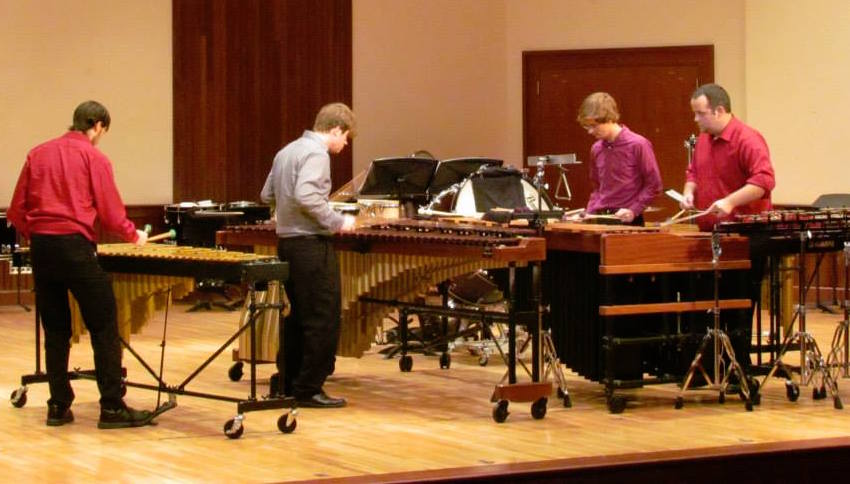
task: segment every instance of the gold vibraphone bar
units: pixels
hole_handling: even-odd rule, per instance
[[[373,343],[379,327],[389,310],[386,305],[362,302],[361,297],[386,300],[412,301],[429,287],[445,280],[482,269],[493,269],[545,259],[545,240],[529,236],[535,233],[529,230],[473,226],[455,223],[401,220],[362,226],[352,232],[335,234],[333,238],[340,262],[342,295],[342,316],[338,354],[342,356],[361,356]],[[273,224],[230,226],[217,233],[217,244],[230,248],[240,248],[268,254],[276,251],[277,238]],[[276,338],[258,345],[258,360],[274,361],[278,343]],[[258,333],[271,334],[260,322]],[[247,348],[247,342],[240,340],[240,348]],[[246,357],[240,350],[239,358]]]
[[[207,248],[151,244],[140,247],[127,243],[121,244],[99,244],[97,250],[99,262],[112,276],[117,308],[117,321],[121,337],[128,341],[131,334],[140,332],[154,312],[166,307],[169,289],[173,300],[181,299],[193,290],[196,277],[205,278],[205,275],[219,275],[223,279],[239,279],[239,265],[246,263],[274,260],[268,256]],[[85,334],[85,326],[77,303],[69,293],[72,312],[72,341],[78,342],[80,335]]]
[[[224,424],[224,433],[230,438],[239,438],[243,432],[243,414],[250,411],[287,408],[295,408],[295,400],[290,397],[257,398],[256,360],[250,360],[250,395],[246,398],[188,390],[186,386],[241,335],[256,334],[256,323],[260,316],[270,311],[279,312],[283,307],[278,303],[268,303],[255,297],[261,288],[266,288],[273,282],[284,281],[288,276],[288,264],[270,256],[213,249],[149,244],[141,247],[130,244],[105,244],[97,247],[98,260],[103,269],[112,274],[122,343],[155,381],[151,383],[125,381],[124,385],[168,394],[169,398],[153,411],[155,416],[176,407],[176,395],[183,395],[237,403],[237,415]],[[217,349],[179,384],[171,385],[164,380],[162,364],[158,374],[128,342],[129,333],[139,330],[158,305],[167,305],[171,299],[168,294],[180,295],[191,290],[195,279],[212,279],[244,284],[248,290],[246,305],[248,312],[234,333]],[[41,371],[40,334],[36,331],[36,373],[21,376],[21,386],[13,392],[12,401],[18,407],[26,403],[27,384],[47,382],[47,376]],[[277,421],[278,429],[285,434],[295,430],[295,412],[287,411]],[[73,370],[68,376],[73,379],[82,378],[94,379],[94,370]],[[72,323],[78,335],[83,325],[79,310],[75,309]],[[165,332],[162,333],[161,361],[165,361]],[[40,324],[36,310],[36,325]]]

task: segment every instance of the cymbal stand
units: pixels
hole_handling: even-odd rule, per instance
[[[833,378],[837,379],[840,374],[845,378],[850,377],[850,343],[850,311],[850,282],[847,277],[850,276],[850,242],[845,241],[843,250],[844,272],[844,302],[843,306],[844,314],[844,319],[840,321],[834,333],[830,352],[827,358],[827,367],[832,373]]]
[[[722,250],[720,244],[720,235],[715,232],[712,236],[712,261],[714,276],[714,293],[715,303],[711,311],[713,315],[713,328],[707,328],[706,333],[687,372],[684,383],[675,402],[675,409],[681,409],[684,404],[684,395],[690,388],[694,375],[698,370],[709,385],[699,390],[718,391],[718,402],[723,404],[731,375],[737,374],[740,387],[739,394],[744,401],[746,410],[753,411],[753,405],[759,403],[758,386],[751,387],[744,371],[737,359],[729,336],[720,326],[719,281],[720,277],[719,264]],[[709,341],[713,341],[713,378],[709,377],[702,363],[702,359],[708,346]]]
[[[812,334],[806,331],[806,310],[805,306],[806,290],[806,279],[805,260],[807,243],[812,237],[810,230],[800,230],[800,245],[798,265],[798,277],[799,285],[798,300],[795,313],[791,326],[797,321],[799,330],[795,332],[787,331],[776,360],[762,382],[761,387],[780,369],[785,376],[786,394],[788,399],[793,402],[797,400],[800,393],[799,386],[813,383],[816,377],[820,377],[820,385],[813,388],[813,399],[825,399],[828,391],[834,402],[834,408],[839,409],[844,408],[838,393],[837,382],[831,373],[825,359]],[[799,384],[794,382],[792,368],[784,363],[783,359],[786,353],[793,348],[800,352]]]

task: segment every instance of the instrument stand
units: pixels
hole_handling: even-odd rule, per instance
[[[168,313],[167,309],[171,303],[171,290],[167,289],[168,295],[162,336],[159,372],[153,369],[137,351],[123,338],[119,336],[120,343],[138,362],[151,377],[155,380],[154,384],[127,381],[125,376],[123,386],[157,391],[157,404],[152,413],[152,419],[177,406],[176,397],[180,395],[237,403],[237,415],[224,423],[224,434],[231,439],[240,438],[244,431],[244,414],[251,411],[275,409],[289,409],[277,419],[277,427],[283,433],[288,434],[295,430],[297,423],[296,417],[298,413],[297,402],[294,397],[280,397],[271,395],[258,398],[256,380],[256,366],[258,362],[256,358],[256,322],[265,311],[271,309],[283,311],[285,305],[281,303],[257,303],[256,292],[267,289],[268,280],[251,279],[246,281],[249,289],[249,321],[243,324],[215,351],[178,385],[170,385],[163,380],[164,362]],[[246,398],[188,390],[187,385],[206,368],[242,334],[247,331],[250,337],[250,395]],[[36,373],[21,376],[21,386],[12,392],[10,399],[13,406],[20,408],[27,403],[28,383],[46,383],[48,379],[46,373],[41,370],[41,345],[39,312],[37,304],[35,312],[36,318]],[[69,380],[81,379],[96,380],[96,370],[82,370],[75,368],[69,372]],[[165,393],[169,396],[166,402],[161,402],[161,393]]]
[[[21,281],[22,267],[24,266],[23,255],[15,250],[12,254],[12,264],[15,268],[16,274],[16,299],[17,305],[24,309],[24,310],[28,312],[31,310],[27,305],[22,302],[21,293]]]
[[[713,327],[708,329],[687,372],[684,383],[675,401],[675,409],[681,409],[684,405],[684,395],[690,388],[694,375],[698,370],[708,384],[705,388],[698,390],[718,391],[718,403],[724,403],[727,388],[729,384],[730,377],[737,374],[740,387],[739,396],[744,400],[746,411],[753,411],[753,405],[761,402],[757,384],[750,386],[754,381],[749,380],[737,359],[729,336],[720,326],[719,281],[719,262],[721,251],[719,234],[715,232],[712,236],[712,263],[714,270],[714,291],[715,305],[711,310],[713,314]],[[710,340],[713,340],[713,378],[709,377],[701,362]]]
[[[787,398],[792,402],[798,399],[800,392],[799,385],[808,385],[814,381],[816,376],[820,376],[820,385],[813,388],[813,399],[825,399],[828,391],[833,400],[835,409],[842,409],[843,405],[840,398],[836,380],[830,372],[830,368],[820,350],[812,334],[806,331],[806,310],[805,306],[806,286],[805,258],[807,242],[811,237],[811,233],[807,230],[800,230],[800,245],[798,267],[799,285],[798,302],[791,326],[797,321],[799,330],[793,333],[789,331],[785,337],[777,358],[762,382],[762,386],[780,369],[785,376],[785,380]],[[783,362],[783,357],[792,347],[800,352],[800,363],[799,368],[800,380],[799,384],[793,381],[793,369]],[[838,335],[841,328],[840,325],[835,334]]]
[[[850,242],[844,242],[843,258],[844,262],[845,277],[844,282],[844,301],[843,308],[844,319],[840,321],[834,333],[830,352],[827,358],[827,367],[832,373],[832,377],[837,380],[839,374],[845,378],[850,377],[850,343],[850,311],[850,281],[847,280],[850,275]]]
[[[563,406],[567,408],[571,408],[572,404],[567,385],[567,381],[551,336],[551,332],[547,330],[542,332],[541,336],[542,340],[542,345],[543,359],[545,366],[544,371],[543,380],[547,381],[551,375],[557,384],[557,392],[558,396],[563,402]],[[531,341],[530,337],[523,342],[518,353],[524,352]],[[522,360],[518,360],[519,363],[530,377],[533,373]],[[497,341],[494,340],[497,348],[504,359],[506,359],[505,355]],[[508,379],[508,372],[506,371],[500,382],[501,383]]]

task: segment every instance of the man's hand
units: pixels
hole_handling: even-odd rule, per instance
[[[635,217],[635,215],[633,211],[629,209],[625,208],[620,208],[614,215],[621,221],[625,223],[629,223],[633,221]]]
[[[145,245],[148,239],[148,233],[144,231],[140,230],[136,230],[137,236],[137,238],[135,242],[135,245],[140,247]]]
[[[727,215],[731,214],[735,207],[727,198],[721,198],[723,199],[716,200],[709,208],[710,211],[721,215]]]
[[[694,197],[693,193],[685,193],[681,202],[680,203],[680,208],[687,210],[694,209]]]
[[[356,219],[353,215],[345,214],[343,224],[340,231],[345,232],[354,231]]]

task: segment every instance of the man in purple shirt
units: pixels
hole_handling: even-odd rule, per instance
[[[620,116],[615,99],[606,92],[596,92],[585,98],[578,112],[577,120],[586,131],[597,139],[591,148],[590,165],[589,169],[591,182],[594,189],[590,196],[586,209],[585,214],[613,214],[622,224],[643,225],[643,212],[648,205],[662,190],[661,178],[651,143],[647,139],[618,123]]]

